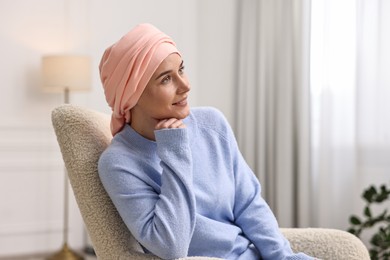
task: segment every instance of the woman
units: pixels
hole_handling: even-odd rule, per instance
[[[269,207],[260,195],[260,184],[240,154],[233,132],[221,112],[211,108],[190,108],[187,99],[191,87],[184,71],[183,60],[174,43],[169,37],[150,24],[142,24],[137,26],[105,51],[100,64],[100,73],[107,101],[113,111],[111,125],[114,140],[99,159],[99,173],[103,184],[126,225],[145,251],[166,259],[170,259],[188,256],[210,256],[228,259],[312,259],[302,253],[294,254],[288,242],[280,233],[277,222]]]

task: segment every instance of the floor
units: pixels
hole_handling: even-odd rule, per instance
[[[0,257],[1,260],[44,260],[48,259],[48,255],[33,255],[31,256],[22,256],[8,257],[6,258]],[[95,260],[97,259],[96,256],[94,256],[86,255],[85,257],[84,255],[84,260]]]
[[[34,255],[24,256],[6,257],[7,258],[0,257],[1,260],[46,260],[51,255],[46,255],[43,254],[39,255]],[[84,259],[85,260],[95,260],[97,259],[96,256],[87,255],[83,255]]]
[[[0,257],[0,260],[45,260],[52,256],[51,254],[37,254],[35,255],[24,255],[20,256],[4,257]],[[79,253],[83,258],[84,256],[84,260],[95,260],[97,259],[95,255],[83,253],[76,252]]]

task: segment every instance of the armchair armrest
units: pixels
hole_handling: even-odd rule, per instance
[[[370,259],[368,251],[364,244],[355,236],[345,231],[333,229],[311,228],[282,228],[281,230],[284,235],[289,241],[294,252],[296,251],[302,252],[314,257],[321,259],[338,259],[361,260]]]

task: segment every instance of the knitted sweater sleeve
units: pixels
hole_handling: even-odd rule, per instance
[[[99,172],[103,183],[117,209],[128,228],[137,240],[150,252],[164,259],[171,259],[183,257],[187,255],[195,223],[195,199],[192,189],[192,159],[186,129],[168,129],[156,131],[157,154],[161,160],[160,165],[162,169],[160,191],[148,182],[145,177],[147,173],[139,169],[132,169],[130,159],[124,160],[116,160],[116,156],[107,156],[99,161]]]
[[[296,254],[292,252],[289,242],[281,233],[276,219],[270,208],[261,195],[261,187],[259,182],[246,162],[240,152],[236,141],[232,131],[228,125],[228,137],[231,147],[233,168],[235,177],[235,196],[234,209],[235,223],[240,227],[247,238],[249,238],[259,251],[263,259],[290,259],[314,259],[302,253]]]

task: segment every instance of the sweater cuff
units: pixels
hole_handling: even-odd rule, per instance
[[[158,155],[163,163],[165,164],[178,175],[185,174],[186,178],[181,180],[186,183],[185,179],[191,180],[190,176],[192,176],[192,159],[188,135],[186,129],[164,129],[155,131],[155,134],[157,146],[157,151]]]
[[[176,128],[174,129],[166,129],[156,130],[155,132],[155,136],[157,145],[161,148],[165,147],[170,149],[171,150],[178,150],[187,149],[189,142],[188,134],[186,128]]]

